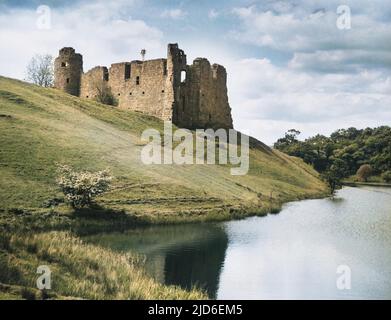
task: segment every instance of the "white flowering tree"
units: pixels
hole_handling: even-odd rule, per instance
[[[71,167],[67,165],[58,165],[58,173],[57,182],[65,196],[73,208],[84,207],[91,204],[94,197],[103,193],[109,189],[112,178],[108,169],[96,172],[82,171],[76,171]]]

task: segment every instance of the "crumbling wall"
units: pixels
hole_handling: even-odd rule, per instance
[[[80,92],[80,84],[81,78],[83,71],[83,64],[82,55],[75,53],[75,49],[68,47],[63,47],[59,52],[59,56],[55,59],[54,64],[54,87],[62,90],[72,95],[79,96]]]
[[[180,127],[192,128],[232,128],[231,110],[228,101],[227,88],[226,84],[227,74],[224,67],[216,64],[211,66],[208,60],[204,58],[196,58],[191,66],[187,65],[186,56],[183,50],[179,49],[178,44],[168,44],[167,59],[157,59],[153,60],[125,62],[112,64],[109,70],[105,67],[95,67],[83,75],[82,70],[82,55],[76,54],[74,48],[63,48],[55,62],[55,83],[57,87],[71,94],[78,95],[84,98],[93,99],[97,96],[99,87],[103,85],[107,86],[118,103],[118,108],[141,112],[172,122]]]
[[[82,75],[81,80],[80,97],[91,99],[96,99],[97,95],[99,94],[98,90],[105,90],[105,88],[108,84],[109,75],[106,67],[97,66]]]
[[[181,94],[178,98],[175,112],[175,116],[176,123],[180,126],[191,128],[232,128],[231,108],[229,107],[226,83],[227,76],[225,68],[219,65],[215,64],[211,66],[208,60],[204,58],[196,58],[192,65],[187,67],[186,80],[180,84],[180,90]]]
[[[118,99],[120,108],[146,113],[160,118],[164,118],[164,109],[167,104],[172,104],[173,102],[170,92],[172,88],[167,80],[168,75],[166,59],[155,59],[157,60],[139,61],[133,61],[127,64],[125,63],[112,65],[109,74],[109,83],[113,93]]]

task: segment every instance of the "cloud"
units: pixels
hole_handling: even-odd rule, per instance
[[[177,8],[175,9],[167,9],[162,12],[161,17],[175,19],[183,19],[187,16],[187,12],[182,10],[183,9]]]
[[[96,65],[109,65],[114,62],[126,61],[137,59],[141,48],[147,48],[147,59],[165,57],[167,41],[178,42],[187,54],[189,63],[193,57],[203,56],[226,67],[228,74],[228,91],[235,127],[240,130],[249,129],[251,134],[270,144],[291,128],[298,128],[305,136],[321,133],[327,134],[339,128],[352,126],[361,127],[391,124],[390,104],[391,84],[390,68],[391,30],[391,5],[382,0],[347,0],[343,2],[352,8],[352,30],[339,30],[336,26],[336,9],[340,4],[340,0],[330,0],[319,6],[317,1],[303,0],[299,2],[283,1],[263,1],[249,7],[235,8],[226,3],[216,10],[213,4],[209,3],[199,11],[199,5],[187,7],[191,15],[181,9],[171,9],[160,3],[147,7],[142,0],[96,1],[82,0],[70,5],[64,1],[52,8],[52,27],[48,31],[36,28],[37,16],[34,6],[3,7],[0,16],[0,40],[3,45],[0,55],[1,74],[23,79],[25,66],[34,53],[45,53],[58,54],[58,49],[64,46],[72,46],[84,56],[85,71]],[[226,32],[229,25],[232,29],[227,37],[219,35]],[[34,4],[40,1],[30,0]]]
[[[361,127],[391,124],[391,55],[391,22],[390,18],[391,7],[378,0],[369,3],[362,0],[346,1],[351,8],[352,15],[351,19],[352,27],[348,30],[339,30],[336,23],[338,17],[336,10],[340,3],[336,0],[330,0],[321,8],[313,0],[302,0],[299,5],[287,1],[263,2],[248,7],[234,8],[231,12],[240,22],[230,32],[231,39],[260,48],[269,58],[253,58],[232,62],[227,69],[229,70],[228,82],[235,123],[238,128],[249,128],[252,134],[270,144],[292,127],[304,132],[304,137],[318,133],[328,134],[339,128],[352,126]],[[282,55],[274,55],[278,51]]]
[[[365,71],[355,74],[347,73],[335,74],[309,73],[287,67],[278,67],[274,65],[267,59],[244,59],[240,61],[233,61],[227,65],[230,100],[233,111],[236,127],[241,128],[250,128],[250,133],[270,144],[292,127],[302,130],[304,136],[314,135],[319,132],[327,134],[339,128],[352,126],[363,127],[370,125],[380,125],[391,122],[391,77],[388,73],[377,70]]]
[[[141,48],[148,48],[148,54],[159,56],[164,53],[165,45],[162,40],[163,34],[159,29],[150,26],[142,20],[134,19],[129,15],[120,13],[127,5],[127,12],[133,12],[128,2],[120,1],[113,3],[99,1],[92,3],[88,3],[73,7],[60,8],[51,10],[51,28],[47,30],[37,28],[37,20],[40,16],[35,9],[10,9],[0,14],[0,42],[6,44],[1,51],[0,68],[2,74],[23,79],[25,67],[32,56],[36,53],[50,53],[56,56],[59,49],[65,46],[71,46],[84,55],[84,62],[85,70],[97,65],[109,65],[114,62],[123,60],[127,61],[137,58]]]
[[[208,13],[208,18],[212,20],[217,18],[220,14],[217,10],[213,9],[211,9]]]
[[[350,50],[336,50],[320,51],[319,50],[309,53],[295,53],[293,58],[289,63],[290,67],[298,69],[304,69],[325,72],[337,73],[362,71],[369,68],[391,69],[391,56],[389,51],[382,51]]]
[[[261,46],[267,46],[284,51],[308,51],[324,49],[369,49],[391,50],[391,35],[389,31],[391,27],[391,21],[385,22],[376,21],[365,15],[358,15],[352,16],[352,28],[349,30],[342,30],[338,29],[336,23],[338,16],[335,11],[319,11],[302,16],[298,16],[292,13],[278,14],[271,11],[258,11],[255,6],[245,8],[237,8],[233,9],[233,13],[237,16],[242,23],[242,28],[233,32],[233,35],[239,40]]]

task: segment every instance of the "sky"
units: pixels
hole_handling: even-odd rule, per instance
[[[391,125],[391,0],[270,1],[228,0],[223,1],[191,0],[134,0],[22,1],[0,0],[0,75],[21,79],[25,78],[26,65],[34,54],[51,54],[56,57],[59,49],[70,45],[83,55],[85,72],[95,66],[139,59],[141,49],[146,48],[146,59],[165,57],[168,43],[178,43],[187,55],[189,65],[196,57],[206,57],[213,63],[219,63],[226,67],[228,75],[228,94],[235,127],[271,145],[288,130],[294,128],[300,130],[302,139],[319,133],[327,135],[340,128],[356,127],[360,128]]]

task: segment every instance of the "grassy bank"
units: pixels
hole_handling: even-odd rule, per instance
[[[36,299],[43,298],[34,290],[36,278],[36,265],[49,265],[51,270],[53,286],[48,297],[60,298],[64,297],[73,298],[96,299],[201,299],[207,297],[199,290],[186,291],[174,286],[164,286],[155,282],[142,271],[142,257],[128,254],[120,254],[95,246],[83,243],[81,240],[67,232],[51,232],[26,235],[15,234],[10,236],[2,234],[1,243],[1,250],[10,253],[6,256],[2,254],[0,260],[1,267],[0,282],[6,282],[17,283],[22,289],[19,293],[22,298]],[[14,289],[14,295],[19,294]],[[8,292],[3,289],[3,294]]]
[[[46,89],[0,76],[0,228],[2,233],[0,290],[6,298],[28,296],[28,290],[32,291],[31,296],[37,296],[33,288],[37,265],[48,263],[64,276],[57,282],[56,297],[102,298],[200,298],[205,296],[201,291],[185,292],[179,288],[165,287],[155,283],[143,274],[143,267],[138,257],[126,257],[104,249],[81,243],[78,236],[103,231],[124,230],[138,225],[152,224],[218,221],[243,218],[250,215],[264,215],[270,212],[278,212],[282,204],[288,201],[318,197],[327,194],[326,186],[320,181],[316,172],[302,161],[271,149],[255,139],[251,140],[249,173],[243,176],[231,176],[228,165],[144,165],[139,158],[145,142],[140,140],[141,131],[152,127],[162,132],[164,126],[161,120],[139,113],[126,111],[71,96],[54,89]],[[56,163],[71,165],[77,170],[99,170],[110,168],[114,179],[110,191],[97,198],[94,207],[76,211],[66,204],[55,182],[56,174]],[[120,284],[128,278],[134,280],[136,285],[127,289]],[[82,269],[82,275],[78,279],[72,270]],[[80,288],[76,285],[80,280],[83,284]],[[109,284],[114,279],[117,284]]]

